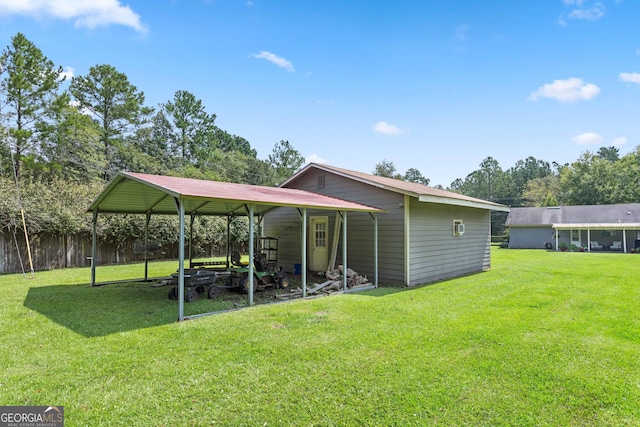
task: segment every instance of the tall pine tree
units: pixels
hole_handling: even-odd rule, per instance
[[[0,82],[0,109],[2,122],[0,127],[4,127],[6,142],[5,152],[10,149],[15,155],[15,175],[19,178],[21,174],[21,166],[26,156],[38,157],[39,145],[42,134],[49,128],[47,124],[51,122],[67,101],[67,97],[59,95],[59,86],[64,79],[61,67],[57,67],[30,41],[23,34],[19,33],[12,38],[11,43],[2,53],[0,57],[0,66],[3,78]]]
[[[101,133],[100,139],[103,146],[107,167],[103,175],[103,179],[109,179],[122,166],[120,157],[124,139],[143,123],[146,115],[150,112],[148,108],[144,107],[144,93],[138,90],[134,85],[130,83],[126,74],[120,72],[110,65],[97,65],[90,68],[88,75],[75,77],[71,80],[70,91],[78,103],[78,109],[90,112],[100,125]]]

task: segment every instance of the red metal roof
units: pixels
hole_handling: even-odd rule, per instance
[[[185,212],[214,215],[239,214],[246,214],[244,207],[248,205],[254,206],[257,215],[279,206],[302,207],[329,210],[376,212],[382,211],[377,208],[316,193],[295,189],[270,187],[186,178],[124,172],[120,172],[101,193],[90,207],[89,211],[121,213],[141,213],[176,214],[175,198],[183,199],[185,207]]]

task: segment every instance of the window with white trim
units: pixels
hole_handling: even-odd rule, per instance
[[[465,225],[461,219],[454,219],[453,222],[453,235],[456,236],[460,236],[464,234],[465,232]]]

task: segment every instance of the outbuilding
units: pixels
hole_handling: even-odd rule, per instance
[[[380,283],[413,286],[486,270],[490,268],[491,211],[510,211],[507,206],[416,183],[359,172],[323,164],[310,163],[282,184],[281,188],[300,189],[384,209],[386,213],[379,217],[376,237],[369,232],[372,218],[368,212],[353,212],[332,216],[317,210],[309,210],[309,227],[300,228],[296,210],[288,207],[279,208],[265,214],[264,225],[267,234],[280,236],[281,247],[292,249],[281,251],[279,255],[282,262],[294,265],[301,262],[300,252],[291,248],[299,248],[303,239],[307,241],[308,269],[313,272],[324,273],[337,255],[345,251],[338,238],[341,229],[346,229],[349,245],[346,250],[351,268],[364,275],[373,275],[378,268]],[[374,258],[374,238],[378,240],[378,256]],[[373,259],[379,259],[379,265],[374,264]]]

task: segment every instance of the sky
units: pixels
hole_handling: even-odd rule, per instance
[[[432,184],[447,187],[457,178],[465,179],[486,157],[494,157],[505,170],[530,156],[549,162],[572,163],[584,152],[615,145],[623,156],[640,145],[640,33],[638,27],[640,0],[414,0],[392,1],[329,0],[319,1],[243,0],[0,0],[0,48],[4,49],[20,31],[70,77],[86,75],[92,65],[109,64],[127,75],[131,83],[144,93],[146,105],[155,107],[172,99],[177,90],[187,90],[201,100],[220,128],[248,140],[260,159],[267,159],[278,142],[285,139],[308,160],[368,173],[384,160],[392,162],[402,175],[410,168],[418,169]]]

